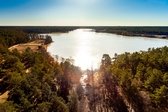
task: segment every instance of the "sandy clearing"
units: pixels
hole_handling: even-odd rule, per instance
[[[11,47],[8,49],[11,51],[15,49],[17,49],[20,53],[24,52],[27,48],[29,48],[35,52],[39,50],[40,47],[44,47],[46,50],[47,45],[44,45],[44,42],[46,41],[42,40],[36,40],[28,43],[22,44],[18,44]]]

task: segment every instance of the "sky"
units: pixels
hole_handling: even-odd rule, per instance
[[[59,26],[168,26],[168,0],[0,0],[0,25],[3,26]]]

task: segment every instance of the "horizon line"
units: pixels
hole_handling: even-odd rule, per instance
[[[168,26],[158,25],[113,25],[115,26],[111,25],[90,25],[82,26],[78,25],[80,26],[74,25],[69,25],[71,26],[67,25],[0,25],[0,27],[168,27]]]

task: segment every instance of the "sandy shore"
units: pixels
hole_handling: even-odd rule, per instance
[[[43,48],[47,49],[47,46],[49,46],[44,44],[45,40],[36,40],[28,43],[20,44],[18,44],[13,46],[8,49],[11,51],[15,49],[17,49],[20,53],[24,52],[27,48],[29,48],[35,52],[36,52],[40,49],[39,48],[43,47]]]

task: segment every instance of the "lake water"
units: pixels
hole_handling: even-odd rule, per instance
[[[92,68],[95,69],[99,67],[101,60],[103,54],[108,54],[112,57],[113,57],[115,53],[120,54],[126,52],[131,52],[139,51],[143,50],[144,51],[148,50],[148,48],[167,46],[168,44],[168,40],[164,39],[151,38],[143,37],[130,37],[112,34],[106,33],[97,33],[92,30],[88,29],[79,29],[66,33],[53,33],[49,35],[51,35],[54,42],[48,47],[48,51],[51,55],[55,57],[56,55],[60,57],[69,58],[75,59],[74,64],[80,67],[84,70]]]

